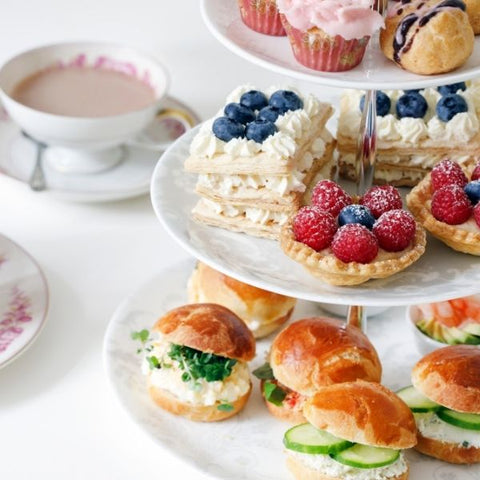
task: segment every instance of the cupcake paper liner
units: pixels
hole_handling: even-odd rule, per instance
[[[285,36],[286,34],[280,18],[275,0],[238,0],[242,21],[251,29],[260,33],[275,36]]]
[[[281,15],[281,19],[288,36],[294,55],[297,61],[303,65],[314,70],[330,72],[337,72],[349,70],[358,65],[362,60],[370,37],[366,36],[360,39],[347,40],[338,35],[334,37],[330,36],[319,29],[312,29],[308,31],[302,31],[297,29],[289,24],[284,15]]]

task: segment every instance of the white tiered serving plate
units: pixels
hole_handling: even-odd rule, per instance
[[[104,341],[104,364],[108,378],[116,396],[129,417],[147,434],[167,450],[211,477],[226,480],[287,480],[292,478],[285,465],[282,441],[283,435],[289,425],[272,417],[268,412],[262,400],[257,380],[253,378],[254,388],[245,409],[238,415],[228,420],[209,424],[191,421],[170,414],[158,408],[148,396],[145,377],[141,373],[141,356],[136,353],[139,344],[131,339],[131,332],[150,328],[162,313],[186,303],[186,284],[194,266],[193,260],[173,266],[159,273],[136,292],[125,299],[115,312],[108,327]],[[396,390],[410,383],[410,369],[421,356],[415,349],[410,330],[404,328],[404,321],[391,322],[394,317],[403,317],[403,309],[397,308],[375,318],[375,327],[368,335],[377,350],[383,365],[383,383],[391,389]],[[413,451],[406,453],[410,466],[410,479],[463,480],[479,479],[480,466],[454,466],[421,455]],[[324,315],[316,304],[300,301],[293,314],[293,320],[312,315]],[[257,356],[250,364],[251,370],[261,365],[270,346],[271,338],[257,342]]]
[[[285,255],[276,241],[258,238],[196,223],[191,218],[191,211],[199,197],[194,192],[197,175],[184,173],[183,164],[188,155],[189,146],[199,127],[196,127],[185,134],[174,143],[159,160],[152,177],[151,190],[152,203],[158,218],[168,232],[193,256],[228,275],[260,288],[307,300],[345,305],[384,306],[403,305],[454,298],[478,292],[480,283],[480,270],[477,257],[455,252],[433,237],[429,237],[426,252],[418,261],[405,270],[385,279],[373,280],[357,287],[345,287],[331,286],[312,276],[300,265]]]
[[[464,81],[480,75],[480,37],[476,36],[474,51],[466,63],[456,71],[434,76],[421,76],[403,70],[387,59],[382,52],[375,38],[370,42],[364,59],[360,65],[350,71],[337,73],[319,72],[304,67],[295,60],[287,37],[275,37],[258,33],[245,26],[241,19],[237,0],[201,0],[201,9],[203,18],[211,33],[226,47],[234,53],[251,62],[265,68],[292,78],[330,86],[363,89],[407,89],[441,85]]]

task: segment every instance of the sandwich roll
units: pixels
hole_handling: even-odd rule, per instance
[[[296,299],[254,287],[234,279],[204,264],[199,261],[188,282],[188,293],[189,301],[193,303],[214,303],[222,305],[230,309],[245,322],[256,338],[262,338],[280,327],[290,318],[296,303]]]
[[[147,378],[149,395],[157,405],[174,414],[184,416],[195,421],[213,421],[222,420],[236,414],[244,407],[251,392],[251,382],[247,362],[255,356],[255,343],[252,333],[241,319],[225,307],[214,304],[190,304],[171,310],[158,320],[151,331],[155,337],[145,349],[145,356],[142,368]]]

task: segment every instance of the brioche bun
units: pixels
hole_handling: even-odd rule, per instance
[[[344,477],[333,476],[327,475],[318,470],[315,470],[309,467],[304,464],[296,457],[291,455],[287,455],[287,467],[293,475],[297,480],[343,480]],[[408,480],[408,468],[403,474],[393,477],[389,477],[389,480]]]
[[[152,384],[149,376],[148,381],[148,391],[150,396],[158,406],[173,414],[182,416],[194,421],[208,422],[219,421],[229,418],[235,415],[243,409],[251,393],[251,385],[247,393],[233,401],[228,403],[234,408],[227,411],[218,409],[218,404],[208,406],[200,405],[195,405],[182,401],[170,392]]]
[[[466,448],[458,445],[458,443],[450,443],[431,438],[424,437],[419,431],[417,435],[418,442],[415,448],[418,451],[429,456],[451,463],[460,464],[471,464],[480,462],[480,448],[472,446]]]
[[[282,403],[282,405],[276,405],[266,400],[264,393],[264,385],[265,381],[263,379],[261,382],[261,392],[268,410],[275,417],[292,424],[298,424],[306,422],[306,420],[303,414],[303,406],[305,398],[306,397],[302,397],[299,401],[294,404],[288,400],[288,396],[295,392],[288,391],[286,399]],[[283,387],[280,385],[281,389]]]
[[[290,389],[310,397],[321,387],[332,384],[360,379],[371,381],[380,381],[382,368],[376,350],[362,331],[356,327],[346,324],[341,320],[319,317],[312,317],[293,322],[280,332],[274,340],[270,351],[270,364],[275,378]]]
[[[230,309],[242,319],[252,331],[256,339],[264,337],[278,328],[289,319],[296,304],[296,299],[263,290],[238,281],[204,264],[199,262],[188,281],[188,300],[193,303],[206,302],[220,304]]]
[[[340,383],[321,388],[315,395],[306,401],[303,412],[308,421],[314,426],[346,440],[367,445],[397,449],[403,449],[413,447],[416,443],[416,424],[412,413],[407,405],[396,395],[391,391],[378,383],[368,382],[359,380],[355,382]]]
[[[166,341],[176,344],[185,346],[205,352],[242,361],[252,360],[255,354],[255,339],[245,323],[234,313],[225,307],[215,304],[190,304],[179,307],[168,312],[155,323],[153,331],[161,333]]]
[[[416,389],[435,402],[450,409],[467,413],[480,413],[480,348],[473,345],[453,345],[435,350],[422,358],[414,367],[412,373],[412,382]]]

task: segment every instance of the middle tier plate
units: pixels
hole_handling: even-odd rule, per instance
[[[200,127],[196,127],[179,138],[165,153],[157,164],[152,178],[151,189],[152,204],[159,220],[176,241],[195,257],[214,268],[243,282],[274,292],[312,301],[347,305],[384,306],[404,305],[443,300],[478,293],[480,282],[480,270],[477,257],[455,252],[433,237],[428,238],[426,253],[415,263],[405,270],[385,279],[373,280],[356,287],[340,287],[327,284],[309,274],[298,264],[285,255],[276,241],[258,238],[196,223],[192,220],[190,212],[199,198],[194,191],[197,175],[185,173],[182,166],[189,153],[189,145]]]

